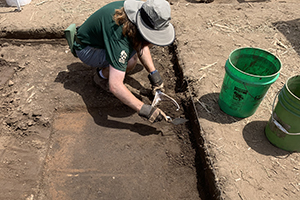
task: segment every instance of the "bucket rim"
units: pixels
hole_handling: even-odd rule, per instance
[[[286,88],[291,95],[299,101],[300,101],[300,98],[293,93],[289,88],[288,86],[288,82],[293,78],[299,77],[300,80],[300,75],[295,75],[290,77],[289,77],[286,82],[285,85]]]
[[[276,77],[277,74],[279,74],[282,68],[281,66],[282,66],[281,60],[276,56],[272,53],[266,50],[260,48],[252,47],[240,47],[242,48],[238,48],[232,51],[229,56],[228,61],[230,62],[231,66],[235,68],[238,71],[246,75],[258,78],[263,78]],[[263,51],[267,53],[268,53],[273,56],[278,60],[280,67],[280,68],[276,73],[269,75],[264,76],[251,74],[243,71],[237,68],[231,61],[231,55],[235,52],[239,50],[243,50],[241,49],[253,49]]]

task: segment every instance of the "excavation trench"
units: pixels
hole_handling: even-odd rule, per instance
[[[198,179],[198,188],[200,195],[203,199],[221,199],[221,191],[217,183],[213,167],[209,157],[210,157],[206,147],[206,143],[205,139],[202,135],[202,131],[201,126],[199,120],[198,112],[194,103],[189,84],[184,74],[184,65],[177,50],[177,40],[169,47],[172,57],[171,61],[173,64],[173,68],[175,72],[177,79],[177,83],[175,89],[176,92],[184,92],[188,98],[182,101],[183,107],[184,107],[185,115],[189,120],[187,127],[191,134],[190,140],[192,144],[195,148],[196,153],[195,157],[195,161]]]
[[[115,145],[113,149],[108,146],[100,151],[107,152],[102,157],[112,154],[117,165],[111,164],[112,172],[120,175],[121,182],[130,183],[135,187],[134,180],[139,180],[141,187],[150,181],[158,181],[157,186],[153,184],[153,191],[149,188],[150,197],[162,196],[156,189],[163,185],[165,191],[169,191],[173,194],[164,194],[167,198],[184,196],[189,199],[219,199],[220,192],[215,183],[215,179],[205,146],[205,142],[201,135],[201,129],[186,79],[184,75],[183,64],[178,55],[176,42],[168,47],[155,47],[151,50],[154,62],[164,79],[166,93],[175,99],[180,105],[181,109],[177,111],[169,102],[161,102],[158,106],[173,118],[187,118],[188,122],[177,125],[170,124],[166,122],[156,123],[151,126],[143,121],[117,99],[111,95],[93,85],[92,77],[95,70],[83,64],[70,54],[65,39],[23,39],[15,39],[1,39],[1,75],[9,69],[12,75],[7,75],[1,86],[2,99],[1,116],[4,128],[1,136],[11,136],[21,144],[23,140],[27,141],[40,140],[38,147],[31,145],[25,148],[34,148],[32,157],[43,158],[37,171],[36,179],[38,183],[28,183],[33,188],[39,188],[31,194],[42,198],[56,195],[60,198],[67,196],[76,199],[85,192],[77,196],[73,196],[76,192],[75,187],[79,188],[86,192],[92,189],[83,188],[82,184],[93,186],[101,183],[94,180],[85,184],[86,179],[75,180],[77,176],[80,177],[90,173],[90,178],[97,177],[110,187],[116,186],[101,175],[98,169],[86,169],[96,163],[97,153],[94,157],[92,152],[98,151],[98,146],[90,149],[94,141],[99,140],[98,132],[108,133],[100,142],[108,139],[107,143]],[[145,70],[139,64],[136,69],[125,78],[125,83],[135,96],[144,102],[150,104],[153,99]],[[122,195],[122,190],[116,188],[114,192],[104,192],[110,189],[102,188],[94,192],[103,197],[117,199],[114,195],[119,190]],[[132,172],[127,169],[133,165],[135,170],[143,175],[132,177]],[[165,167],[159,172],[151,172],[149,168],[158,168],[154,163]],[[128,132],[129,138],[123,138],[119,132]],[[69,141],[73,141],[74,145],[82,147],[80,151],[71,145]],[[68,173],[66,181],[59,178],[64,173]],[[152,174],[144,177],[142,169]],[[140,162],[145,163],[142,167],[135,163]],[[146,198],[139,193],[138,199]],[[135,194],[131,194],[128,199],[133,198]],[[130,148],[129,154],[123,154]],[[120,152],[114,156],[113,151]],[[132,156],[131,160],[123,159]],[[7,192],[4,188],[0,193]],[[114,129],[119,131],[114,135]],[[97,164],[102,165],[107,160]],[[79,160],[78,155],[84,156]],[[85,166],[81,167],[84,159]],[[72,181],[69,186],[65,183]],[[23,169],[24,175],[28,171]],[[195,182],[191,181],[194,175]],[[125,196],[129,195],[123,190]],[[7,198],[11,196],[0,195]],[[197,185],[194,190],[192,185]],[[123,171],[129,171],[122,175]],[[15,192],[15,196],[20,193]]]

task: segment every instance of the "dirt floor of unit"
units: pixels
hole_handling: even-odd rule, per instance
[[[40,199],[199,199],[206,193],[199,187],[202,183],[198,174],[197,165],[201,163],[196,157],[195,143],[187,122],[177,125],[165,122],[160,122],[152,124],[142,119],[135,113],[111,94],[104,91],[93,84],[93,76],[96,70],[83,64],[69,52],[64,40],[59,41],[62,45],[56,45],[57,41],[30,41],[11,40],[1,43],[1,58],[0,63],[1,83],[1,148],[1,184],[0,195],[1,199],[21,199],[34,197]],[[166,93],[174,98],[182,108],[177,112],[175,105],[168,101],[159,102],[158,106],[166,112],[173,119],[177,118],[186,119],[184,109],[188,100],[185,92],[175,92],[176,83],[177,79],[175,75],[172,62],[172,53],[168,47],[164,48],[152,48],[154,62],[165,81]],[[139,63],[135,70],[126,76],[125,82],[134,95],[146,103],[151,104],[153,99],[146,70]]]

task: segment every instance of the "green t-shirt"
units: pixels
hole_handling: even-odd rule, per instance
[[[82,24],[78,30],[77,36],[83,45],[77,44],[76,42],[74,43],[75,49],[80,50],[88,46],[107,50],[106,51],[106,59],[114,68],[122,71],[126,71],[127,63],[131,54],[133,51],[133,46],[128,37],[122,35],[122,25],[118,26],[113,19],[113,16],[115,12],[115,9],[119,9],[123,7],[125,1],[118,1],[116,2],[112,2],[101,8],[93,14]]]

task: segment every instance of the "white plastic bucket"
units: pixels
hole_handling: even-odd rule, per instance
[[[19,2],[19,5],[22,6],[23,6],[30,3],[32,1],[30,0],[6,0],[6,3],[10,6],[18,6],[18,2]]]

